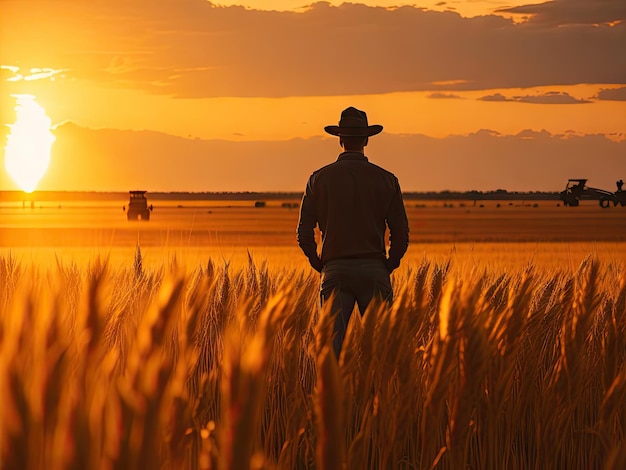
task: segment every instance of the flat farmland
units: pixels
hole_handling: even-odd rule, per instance
[[[0,204],[0,250],[17,254],[46,253],[57,255],[67,253],[79,255],[99,253],[109,256],[127,258],[139,245],[144,253],[156,260],[171,254],[201,260],[211,256],[238,260],[251,252],[256,258],[273,260],[279,264],[291,265],[304,263],[295,242],[298,208],[284,208],[284,203],[295,203],[299,201],[267,201],[266,207],[254,207],[254,201],[152,201],[153,209],[150,221],[127,221],[123,207],[126,201],[98,201],[44,202],[24,207],[20,204]],[[529,261],[551,264],[574,261],[591,253],[612,260],[626,259],[626,208],[600,208],[595,202],[586,202],[575,208],[559,205],[557,201],[423,201],[409,200],[405,202],[409,219],[411,245],[406,259],[458,255],[469,256],[484,262]]]
[[[626,209],[584,204],[576,208],[557,206],[555,202],[406,201],[412,241],[403,264],[393,273],[394,305],[375,304],[363,315],[352,315],[340,358],[331,354],[332,320],[319,304],[319,276],[310,268],[296,245],[297,201],[268,201],[265,207],[254,207],[254,201],[154,201],[150,221],[128,222],[122,207],[126,200],[19,203],[0,202],[0,468],[170,468],[194,470],[224,468],[314,469],[319,468],[380,468],[454,470],[465,468],[555,468],[620,470],[626,467],[624,408],[626,313]]]

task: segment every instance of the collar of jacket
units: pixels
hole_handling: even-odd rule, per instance
[[[351,151],[347,151],[340,154],[337,160],[339,161],[348,160],[359,160],[368,161],[367,157],[362,153],[360,152]]]

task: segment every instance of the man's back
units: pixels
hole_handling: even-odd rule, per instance
[[[399,211],[393,211],[394,204],[398,204],[399,185],[396,177],[391,173],[369,162],[363,154],[354,152],[343,152],[337,161],[318,170],[311,177],[311,192],[319,226],[323,236],[322,247],[322,261],[327,262],[333,259],[348,258],[378,258],[384,260],[386,256],[384,237],[388,215],[392,217]]]

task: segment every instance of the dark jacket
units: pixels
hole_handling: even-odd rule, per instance
[[[337,161],[319,169],[310,176],[301,205],[297,234],[298,243],[312,266],[320,272],[324,264],[333,259],[352,258],[378,258],[385,261],[390,272],[400,265],[400,260],[407,250],[409,228],[399,183],[395,176],[382,168],[369,162],[366,156],[358,152],[345,152],[338,156]],[[317,246],[314,236],[314,228],[318,224],[322,235],[321,258],[317,252]],[[388,259],[384,240],[386,225],[390,231],[390,246]]]

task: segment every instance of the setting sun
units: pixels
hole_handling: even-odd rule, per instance
[[[11,130],[7,138],[7,143],[5,149],[5,165],[8,173],[16,184],[24,191],[28,193],[33,192],[48,169],[51,147],[55,139],[50,129],[52,120],[47,116],[45,111],[35,100],[33,95],[13,95],[18,102],[15,109],[17,117],[15,123],[9,126]]]

